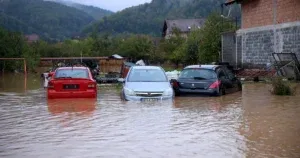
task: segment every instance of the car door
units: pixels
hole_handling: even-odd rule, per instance
[[[231,85],[230,84],[231,90],[230,88],[231,92],[235,92],[238,91],[239,87],[239,81],[233,73],[228,68],[224,67],[223,69],[226,74],[227,75]]]
[[[232,88],[232,84],[227,75],[226,76],[226,72],[221,68],[220,67],[217,71],[218,77],[220,81],[221,79],[221,82],[224,87],[226,91],[226,93],[230,92]]]

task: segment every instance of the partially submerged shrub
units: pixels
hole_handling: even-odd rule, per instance
[[[282,80],[284,79],[280,77],[276,77],[272,79],[272,84],[271,82],[272,86],[271,93],[275,95],[294,95],[295,91],[296,91],[296,87],[292,87],[289,81]]]

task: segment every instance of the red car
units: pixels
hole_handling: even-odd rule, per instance
[[[56,69],[54,73],[50,74],[51,78],[49,82],[48,81],[48,86],[47,91],[48,99],[65,98],[96,98],[97,96],[97,84],[95,80],[93,78],[89,68],[85,67],[60,67]]]

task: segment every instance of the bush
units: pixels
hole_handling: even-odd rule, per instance
[[[271,93],[275,95],[294,95],[295,91],[295,89],[296,87],[293,88],[290,84],[290,82],[282,80],[284,79],[280,77],[276,77],[272,79],[272,88]]]

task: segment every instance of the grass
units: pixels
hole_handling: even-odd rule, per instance
[[[287,95],[294,95],[296,91],[297,86],[292,86],[290,81],[286,81],[282,79],[284,78],[278,77],[274,77],[276,78],[273,78],[271,82],[272,88],[271,90],[270,90],[273,95],[278,95],[282,96]]]
[[[117,82],[116,87],[117,90],[121,90],[123,85],[121,84],[123,83],[118,83]]]

